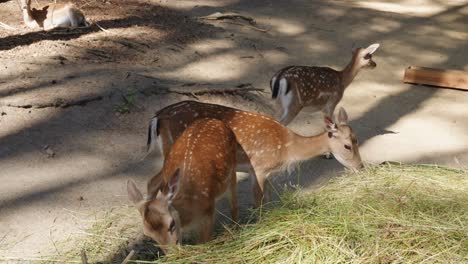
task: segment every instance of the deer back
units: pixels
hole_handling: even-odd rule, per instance
[[[271,171],[282,167],[296,161],[309,159],[328,151],[341,156],[349,150],[344,151],[344,146],[350,144],[348,139],[356,137],[350,128],[340,130],[329,139],[326,133],[308,137],[301,136],[288,129],[272,118],[268,116],[257,113],[248,112],[224,106],[190,101],[185,101],[164,108],[157,112],[150,124],[148,144],[152,145],[155,141],[153,134],[165,135],[161,141],[167,141],[166,146],[170,145],[170,141],[178,137],[179,132],[198,118],[207,116],[221,120],[231,128],[242,151],[237,163],[250,163],[256,171],[260,166],[263,171]],[[361,164],[357,144],[354,144],[358,155],[339,160],[343,165],[352,167]],[[347,122],[347,116],[340,123],[342,128]],[[345,116],[344,108],[341,116]],[[355,162],[350,162],[351,158]]]
[[[251,163],[254,167],[260,165],[271,168],[282,166],[282,162],[289,156],[289,145],[297,135],[272,118],[262,114],[249,112],[223,106],[192,101],[184,101],[159,110],[150,125],[148,141],[150,145],[154,143],[153,136],[153,129],[158,136],[162,136],[163,145],[166,153],[171,141],[179,136],[180,132],[198,118],[208,117],[212,118],[216,118],[226,123],[233,131],[242,153],[239,156],[238,162],[247,163]]]
[[[191,200],[195,194],[202,199],[215,199],[225,192],[229,182],[229,174],[235,166],[236,156],[236,141],[233,132],[222,121],[215,119],[204,118],[195,120],[182,132],[181,136],[177,138],[170,151],[165,159],[162,174],[165,183],[170,182],[170,178],[178,168],[181,174],[179,195],[173,199],[176,206],[179,201]],[[161,191],[168,192],[167,188]]]
[[[331,97],[337,97],[342,96],[344,90],[341,84],[341,78],[339,72],[333,69],[326,67],[302,66],[290,66],[273,77],[274,81],[272,83],[273,99],[280,95],[284,96],[289,93],[295,93],[302,106],[303,105],[313,105],[321,109]],[[281,95],[279,90],[280,88],[279,84],[282,79],[286,80],[286,90]]]

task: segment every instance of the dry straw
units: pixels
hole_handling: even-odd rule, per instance
[[[468,263],[468,173],[465,171],[426,165],[385,165],[371,168],[357,174],[348,174],[333,180],[313,192],[285,192],[277,205],[262,211],[255,223],[243,225],[237,228],[229,227],[208,244],[177,247],[168,255],[158,260],[156,255],[137,255],[133,263],[317,263]],[[82,236],[72,242],[77,248],[67,254],[69,260],[78,260],[82,247],[86,250],[90,263],[108,262],[117,255],[125,256],[127,244],[131,237],[141,229],[138,213],[134,208],[122,208],[111,211]]]

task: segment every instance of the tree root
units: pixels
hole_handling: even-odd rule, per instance
[[[263,33],[268,32],[268,30],[260,28],[256,26],[256,22],[252,17],[241,15],[240,14],[231,12],[227,13],[226,13],[217,12],[210,15],[201,17],[198,17],[198,19],[207,20],[215,20],[237,25],[242,26],[248,27],[258,31],[263,32]],[[248,23],[248,25],[238,22],[237,21],[244,21]]]
[[[57,107],[64,108],[65,108],[73,106],[81,106],[85,105],[90,102],[95,101],[102,100],[104,96],[100,95],[96,95],[98,96],[90,96],[74,100],[75,99],[67,100],[59,98],[56,99],[52,102],[37,103],[21,104],[9,103],[4,106],[8,107],[25,108],[25,109],[34,108],[38,109],[52,107],[59,108]]]
[[[252,87],[251,84],[240,84],[235,87],[231,88],[217,88],[195,87],[188,89],[185,87],[189,86],[193,86],[198,84],[193,84],[189,83],[191,84],[186,84],[179,87],[172,87],[160,89],[154,93],[160,94],[171,93],[189,96],[199,100],[198,96],[207,95],[227,95],[225,94],[234,95],[243,95],[250,92],[264,92],[264,90],[259,88]]]

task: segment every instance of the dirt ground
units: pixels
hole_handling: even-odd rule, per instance
[[[468,0],[407,0],[391,1],[357,0],[318,1],[296,0],[289,1],[241,0],[122,1],[118,0],[75,1],[92,24],[91,28],[45,32],[27,29],[23,24],[18,1],[0,0],[0,21],[16,29],[0,29],[0,259],[11,257],[38,257],[54,253],[54,243],[80,231],[77,219],[92,218],[96,213],[127,202],[125,183],[131,177],[142,187],[160,166],[158,157],[145,157],[147,123],[157,109],[181,100],[196,99],[272,114],[274,108],[270,100],[269,80],[275,71],[287,65],[325,65],[341,69],[350,60],[351,48],[378,42],[381,46],[374,56],[377,66],[374,70],[360,73],[348,89],[341,104],[347,110],[360,143],[362,157],[368,163],[378,163],[387,160],[409,163],[433,163],[466,168],[468,163],[468,92],[405,84],[401,81],[405,67],[412,65],[452,69],[468,70]],[[317,159],[302,164],[293,174],[277,176],[277,184],[290,183],[310,188],[344,169],[336,160]],[[305,110],[289,127],[306,136],[322,131],[321,115]],[[206,94],[195,96],[189,94],[197,89],[232,88],[240,85],[261,88],[264,92],[239,93],[234,95]],[[213,21],[199,18],[217,12],[235,12],[255,19],[255,25],[241,20]],[[243,178],[239,188],[243,210],[251,205],[250,184]]]

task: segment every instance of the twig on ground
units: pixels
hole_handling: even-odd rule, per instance
[[[110,39],[108,40],[119,44],[124,46],[128,48],[135,49],[136,51],[144,53],[146,51],[143,49],[137,46],[145,46],[141,44],[134,41],[130,41],[125,39]]]
[[[221,22],[228,23],[236,25],[248,27],[258,31],[263,32],[263,33],[268,32],[268,30],[256,27],[256,21],[251,17],[242,15],[235,13],[223,13],[217,12],[210,15],[201,17],[198,17],[198,19],[209,20],[220,20]],[[250,25],[248,25],[238,22],[232,21],[235,20],[239,20],[239,19],[247,22]],[[226,20],[233,20],[231,21],[224,21]]]
[[[200,19],[211,20],[217,20],[232,19],[230,20],[237,19],[241,19],[246,21],[250,24],[254,25],[256,23],[254,19],[251,17],[246,16],[235,13],[223,13],[217,12],[210,15],[201,17],[197,17]]]
[[[103,100],[103,95],[98,95],[96,96],[90,96],[78,99],[65,100],[60,98],[56,99],[54,102],[36,103],[19,104],[11,103],[4,105],[9,107],[24,108],[28,109],[29,108],[37,108],[58,107],[65,108],[67,107],[79,105],[81,106],[93,101]]]
[[[40,262],[45,263],[43,262],[56,263],[64,263],[64,260],[62,259],[52,259],[48,258],[30,257],[0,257],[0,261],[14,261],[19,263],[29,262]],[[81,263],[80,261],[68,260],[67,259],[66,263]]]
[[[87,258],[86,251],[83,249],[82,248],[81,255],[81,263],[84,264],[88,264],[88,260]]]
[[[220,22],[227,23],[237,25],[243,26],[259,31],[264,33],[268,32],[268,30],[260,28],[250,25],[243,24],[238,22],[230,21],[222,21]]]
[[[115,35],[117,34],[106,29],[101,26],[96,22],[94,24],[101,30],[107,33],[109,33]]]
[[[129,254],[127,256],[122,262],[122,264],[126,264],[134,257],[135,253],[134,249],[133,251],[132,249]]]
[[[0,26],[4,28],[4,29],[11,30],[16,30],[16,28],[2,22],[0,22]]]
[[[236,87],[234,88],[202,88],[189,91],[176,88],[168,88],[163,92],[170,93],[175,93],[177,94],[190,96],[195,98],[198,99],[198,96],[209,94],[212,95],[224,94],[237,95],[242,95],[249,92],[263,92],[263,89],[256,88],[252,87]]]
[[[67,43],[66,45],[80,50],[83,50],[88,53],[96,56],[111,60],[113,57],[107,54],[100,50],[94,49],[85,48],[75,45]]]

